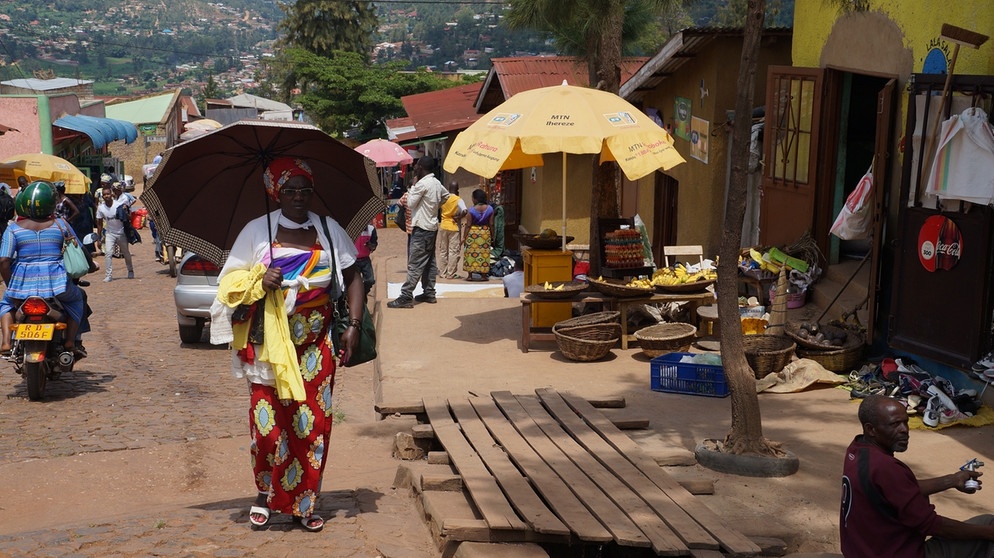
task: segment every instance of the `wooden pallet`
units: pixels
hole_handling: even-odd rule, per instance
[[[514,395],[508,392],[492,392],[490,397],[424,400],[422,409],[431,428],[422,430],[421,437],[430,432],[445,452],[429,452],[429,461],[442,464],[420,478],[420,504],[440,545],[456,541],[504,542],[539,542],[577,545],[614,543],[621,546],[644,547],[661,556],[754,556],[762,551],[757,544],[725,523],[684,487],[668,475],[656,462],[591,403],[568,393],[539,388],[534,395]]]

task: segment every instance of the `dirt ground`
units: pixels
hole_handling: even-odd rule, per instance
[[[526,355],[519,350],[520,315],[518,302],[501,298],[493,289],[472,293],[442,294],[437,305],[418,304],[413,310],[385,309],[387,283],[403,281],[405,237],[395,229],[380,230],[380,248],[373,254],[379,281],[375,293],[380,342],[379,361],[338,372],[334,402],[343,419],[335,427],[319,512],[331,520],[321,534],[306,533],[277,518],[267,531],[251,531],[246,519],[253,492],[248,463],[245,385],[228,374],[229,351],[206,344],[179,345],[171,291],[175,282],[153,258],[148,230],[136,251],[136,279],[102,283],[98,273],[88,291],[94,311],[94,331],[85,338],[90,355],[72,376],[49,385],[49,400],[31,403],[10,364],[0,364],[0,471],[10,486],[0,504],[0,556],[178,556],[293,555],[310,551],[337,557],[426,558],[439,555],[406,492],[391,487],[399,462],[389,455],[394,433],[410,429],[412,418],[400,416],[379,420],[373,405],[437,395],[454,396],[504,389],[523,394],[544,386],[586,395],[623,395],[631,413],[650,418],[650,429],[632,435],[643,446],[692,450],[701,439],[724,436],[730,417],[729,400],[659,393],[648,389],[648,362],[637,349],[617,350],[603,363],[565,362],[552,344],[540,345]],[[714,478],[716,494],[702,497],[709,506],[747,534],[782,537],[792,552],[838,552],[837,521],[842,451],[856,432],[855,407],[843,390],[824,389],[789,395],[761,395],[765,434],[800,456],[801,471],[783,479],[754,479],[714,473],[697,466],[667,468],[676,478]],[[923,476],[945,474],[974,457],[994,464],[992,428],[961,428],[914,432],[905,460]],[[971,495],[943,494],[932,497],[940,512],[960,519],[994,510],[994,490]],[[123,260],[114,260],[116,277],[124,276]]]

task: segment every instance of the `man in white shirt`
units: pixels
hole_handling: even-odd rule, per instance
[[[99,239],[106,232],[104,243],[105,259],[105,275],[104,282],[112,282],[112,268],[114,248],[118,245],[128,270],[127,279],[134,279],[134,273],[132,259],[123,221],[117,218],[117,209],[122,206],[122,200],[115,198],[114,193],[111,187],[107,186],[102,189],[103,203],[99,204],[96,211],[97,223],[97,235]]]
[[[524,281],[523,262],[520,256],[513,257],[514,264],[514,268],[513,272],[503,277],[502,280],[504,287],[505,297],[514,298],[519,298],[524,289]]]
[[[438,212],[440,204],[449,193],[434,175],[435,160],[427,155],[420,158],[415,166],[415,172],[419,179],[407,192],[408,213],[411,220],[407,277],[402,287],[400,296],[386,305],[390,308],[413,308],[415,301],[431,303],[436,303],[435,282],[438,271],[435,256],[437,231],[439,227]],[[413,290],[420,279],[423,289],[423,293],[414,298]]]

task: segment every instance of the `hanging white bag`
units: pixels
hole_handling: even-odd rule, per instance
[[[846,200],[830,231],[834,235],[843,240],[867,239],[872,231],[872,203],[873,177],[872,170],[873,166],[872,161],[870,167],[860,180],[856,187]]]

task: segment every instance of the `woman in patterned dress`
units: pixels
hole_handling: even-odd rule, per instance
[[[314,512],[327,455],[332,421],[332,397],[337,357],[345,363],[356,348],[365,295],[360,274],[355,271],[355,245],[336,221],[308,211],[314,187],[310,166],[298,159],[280,158],[271,163],[264,174],[265,189],[282,208],[249,222],[239,235],[220,274],[218,302],[212,310],[212,343],[225,338],[224,326],[230,323],[234,375],[248,379],[250,390],[250,423],[253,470],[258,494],[248,516],[253,527],[265,526],[273,512],[288,514],[307,531],[319,531],[325,520]],[[331,337],[334,305],[343,289],[349,303],[351,324],[342,337],[342,346],[336,356]],[[213,324],[222,324],[215,337]]]
[[[69,224],[60,218],[53,216],[56,206],[56,189],[45,181],[36,181],[23,186],[15,199],[15,208],[19,218],[8,226],[0,243],[0,275],[6,286],[0,305],[0,322],[3,332],[0,338],[0,356],[6,357],[10,355],[13,318],[12,312],[29,296],[59,299],[67,315],[67,326],[63,350],[72,353],[77,360],[86,357],[86,352],[78,338],[90,329],[85,314],[85,294],[68,276],[63,261],[62,252],[65,236],[76,236]]]
[[[491,242],[494,217],[494,208],[487,203],[486,193],[481,189],[475,189],[472,194],[474,205],[467,212],[464,218],[463,234],[464,256],[463,270],[469,273],[466,279],[470,281],[487,281],[490,270]]]

